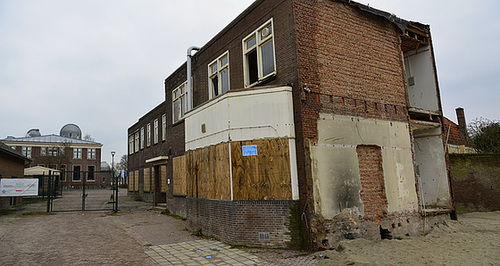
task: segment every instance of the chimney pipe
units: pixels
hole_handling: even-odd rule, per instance
[[[191,63],[192,51],[194,50],[199,52],[200,48],[195,46],[192,46],[188,48],[187,53],[187,102],[187,106],[186,111],[190,111],[193,107],[193,95],[192,82]]]
[[[460,108],[456,108],[456,114],[458,122],[458,128],[460,132],[464,138],[467,138],[468,134],[467,133],[467,128],[465,116],[463,108],[459,107]]]

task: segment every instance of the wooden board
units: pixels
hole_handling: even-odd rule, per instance
[[[145,168],[144,170],[143,168],[144,178],[144,192],[150,192],[151,190],[151,179],[150,168]]]
[[[187,175],[186,160],[186,156],[181,156],[173,158],[173,194],[178,195],[187,195],[187,185],[186,181]]]
[[[160,182],[161,186],[160,191],[163,192],[167,192],[167,178],[166,169],[166,165],[161,165],[160,168]]]
[[[138,192],[139,190],[139,170],[135,170],[137,171],[134,171],[134,190],[132,190]]]
[[[210,199],[230,200],[231,198],[229,171],[229,144],[226,143],[221,144],[191,151],[186,153],[187,179],[187,196],[192,197]]]
[[[266,140],[259,140],[235,142],[231,143],[232,147],[231,151],[232,155],[233,185],[234,200],[292,200],[291,185],[290,160],[288,139],[268,139]],[[243,156],[243,146],[257,145],[257,155]]]

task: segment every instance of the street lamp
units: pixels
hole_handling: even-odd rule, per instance
[[[112,171],[114,174],[114,157],[116,153],[115,151],[111,151],[112,159]]]

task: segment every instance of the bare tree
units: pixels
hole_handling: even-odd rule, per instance
[[[95,140],[96,139],[92,138],[90,134],[86,134],[83,138],[83,140],[94,142]]]

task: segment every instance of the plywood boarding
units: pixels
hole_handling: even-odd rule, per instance
[[[173,194],[178,195],[187,195],[187,185],[186,181],[187,175],[186,160],[186,156],[181,156],[173,158]]]
[[[234,200],[292,200],[291,176],[290,165],[289,144],[288,139],[282,139],[273,139],[233,142],[231,144],[233,180],[233,186]],[[249,145],[257,145],[257,155],[243,156],[243,147]]]
[[[211,146],[186,153],[187,179],[187,193],[188,197],[211,199],[231,200],[231,198],[229,164],[229,144],[227,143],[217,145]]]
[[[150,192],[151,190],[151,179],[150,168],[145,168],[144,170],[143,168],[144,176],[144,192]]]
[[[139,170],[135,170],[137,171],[134,171],[134,190],[132,191],[137,191],[138,193],[139,189]]]
[[[134,174],[132,171],[129,173],[128,180],[129,178],[128,183],[128,191],[131,191],[129,192],[133,191],[134,185]]]
[[[167,192],[167,180],[166,165],[161,165],[160,168],[160,176],[161,192]]]

